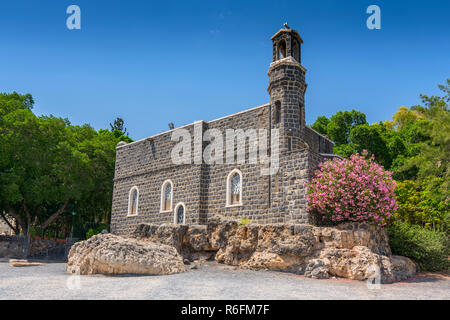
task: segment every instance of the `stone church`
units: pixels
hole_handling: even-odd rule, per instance
[[[305,81],[306,70],[301,63],[301,48],[303,41],[297,31],[285,27],[271,36],[273,60],[268,71],[269,80],[268,91],[270,98],[269,103],[210,121],[199,121],[180,127],[188,130],[193,136],[195,130],[204,132],[211,129],[218,129],[224,132],[228,129],[267,129],[270,133],[274,128],[279,130],[279,168],[275,175],[261,175],[261,164],[249,163],[238,163],[208,164],[204,163],[174,164],[171,158],[171,152],[176,143],[171,138],[172,134],[177,128],[131,143],[118,143],[115,172],[111,224],[111,232],[117,234],[126,234],[133,231],[139,223],[162,223],[201,224],[206,222],[209,216],[216,214],[235,218],[247,218],[253,223],[307,222],[309,218],[306,200],[306,184],[313,174],[319,162],[327,158],[333,157],[333,142],[305,125],[305,103],[304,98],[307,85]]]

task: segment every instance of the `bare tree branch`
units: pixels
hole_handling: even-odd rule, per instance
[[[0,212],[0,215],[4,221],[8,226],[10,228],[14,231],[15,234],[18,234],[20,231],[18,227],[14,227],[7,218],[4,212]]]
[[[14,209],[9,208],[11,209],[8,209],[8,215],[12,216],[16,221],[22,230],[24,234],[25,233],[27,229],[27,227],[24,221],[14,210]]]
[[[65,209],[69,202],[69,197],[66,197],[66,201],[65,202],[59,210],[48,218],[45,222],[40,225],[41,229],[45,229],[46,228],[62,213]]]

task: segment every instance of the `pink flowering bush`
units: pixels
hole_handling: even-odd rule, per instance
[[[365,149],[362,155],[354,154],[348,159],[341,160],[336,158],[322,163],[308,187],[308,205],[309,209],[319,214],[325,220],[334,222],[355,221],[363,221],[380,226],[386,226],[392,214],[397,208],[394,191],[396,186],[395,180],[392,179],[392,172],[386,170],[374,161],[374,156],[368,158]]]

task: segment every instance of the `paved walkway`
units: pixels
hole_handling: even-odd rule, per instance
[[[7,261],[3,259],[0,263],[0,299],[240,299],[244,300],[259,299],[444,299],[450,299],[450,278],[436,274],[422,274],[400,283],[383,285],[377,290],[369,290],[364,282],[341,279],[317,280],[294,274],[266,271],[234,270],[227,266],[209,263],[196,270],[191,270],[185,273],[165,276],[105,276],[101,275],[73,277],[65,274],[65,263],[48,263],[43,266],[16,268],[10,267]]]

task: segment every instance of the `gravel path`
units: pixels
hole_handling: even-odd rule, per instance
[[[450,278],[436,274],[422,274],[401,283],[384,285],[379,289],[369,290],[364,282],[341,279],[318,280],[306,278],[299,275],[278,272],[264,271],[234,270],[227,266],[210,263],[185,273],[165,276],[105,276],[101,275],[73,277],[65,274],[65,263],[48,263],[43,266],[16,268],[10,267],[7,261],[0,262],[0,299],[240,299],[244,300],[259,299],[444,299],[450,299]]]

